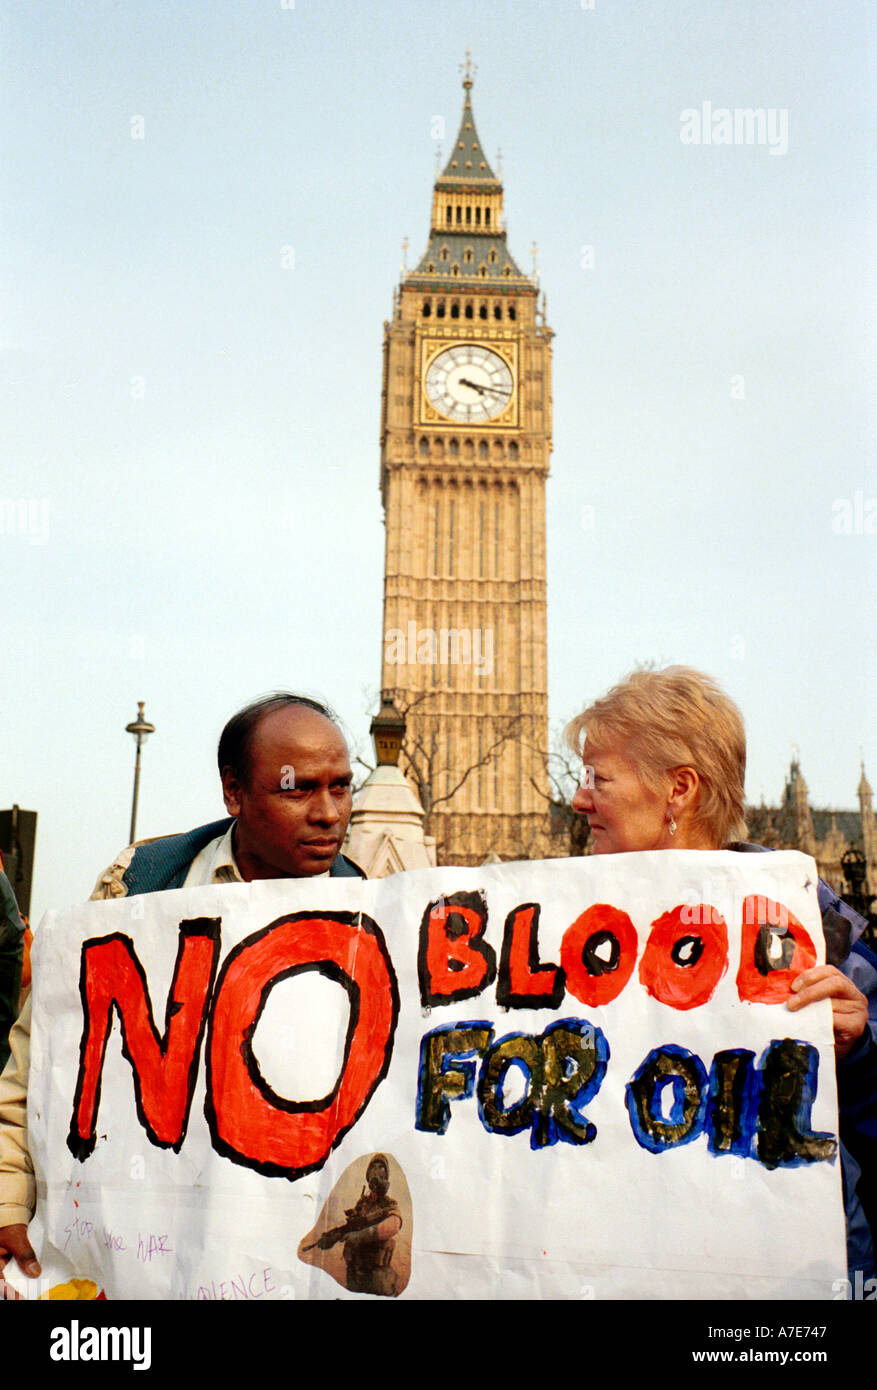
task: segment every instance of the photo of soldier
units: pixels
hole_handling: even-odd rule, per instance
[[[391,1160],[383,1154],[375,1153],[368,1160],[360,1195],[351,1206],[342,1206],[345,1220],[326,1225],[329,1215],[337,1210],[345,1188],[349,1189],[353,1178],[361,1182],[363,1158],[348,1168],[334,1188],[316,1228],[305,1237],[299,1248],[299,1257],[307,1263],[317,1264],[351,1292],[391,1297],[397,1296],[407,1284],[410,1271],[410,1200],[400,1168],[392,1180],[397,1194],[405,1194],[401,1202],[391,1195]],[[404,1258],[395,1255],[405,1226]]]

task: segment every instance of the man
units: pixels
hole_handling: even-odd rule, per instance
[[[229,720],[220,739],[217,757],[228,818],[186,833],[142,842],[126,848],[99,880],[91,898],[104,899],[174,888],[287,877],[364,877],[363,872],[340,852],[352,808],[352,774],[345,740],[327,707],[298,695],[279,693],[252,703]],[[35,1203],[34,1180],[27,1148],[26,1111],[30,1018],[29,999],[11,1035],[12,1059],[0,1079],[0,1272],[12,1256],[28,1276],[36,1277],[41,1269],[27,1238],[27,1228]]]
[[[326,707],[296,695],[276,694],[250,704],[228,722],[219,740],[218,761],[224,800],[230,817],[183,834],[144,842],[125,849],[98,881],[92,898],[110,898],[179,887],[280,877],[365,876],[340,851],[350,816],[352,775],[345,740]]]

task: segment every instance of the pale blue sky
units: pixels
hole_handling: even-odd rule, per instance
[[[861,752],[877,785],[876,536],[855,523],[877,491],[874,463],[874,70],[871,8],[860,2],[663,0],[636,3],[512,0],[353,4],[346,0],[43,1],[2,5],[3,458],[0,501],[32,505],[3,512],[5,677],[0,734],[0,800],[39,811],[35,911],[81,899],[127,836],[134,746],[124,729],[142,698],[158,731],[145,748],[139,834],[170,833],[222,814],[213,762],[216,734],[233,709],[263,690],[289,685],[329,699],[363,752],[380,673],[383,530],[378,484],[381,339],[407,234],[412,264],[425,248],[435,164],[434,116],[444,117],[446,154],[462,109],[458,65],[468,44],[478,65],[473,110],[489,157],[502,148],[510,249],[526,269],[535,238],[554,339],[554,454],[548,490],[549,666],[551,724],[563,722],[639,660],[684,661],[714,673],[743,707],[750,739],[749,797],[777,800],[794,742],[817,805],[853,805]],[[703,104],[788,111],[789,149],[682,144],[680,113]],[[840,498],[854,510],[851,535],[831,529]]]

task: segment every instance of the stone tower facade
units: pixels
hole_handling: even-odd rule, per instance
[[[869,887],[872,892],[877,893],[877,823],[872,804],[872,791],[865,775],[864,763],[862,764],[860,780],[857,791],[859,803],[862,832],[862,847],[869,871]]]
[[[393,317],[384,327],[381,476],[386,532],[382,690],[407,717],[401,765],[418,789],[441,862],[480,863],[490,851],[504,859],[548,854],[545,490],[551,447],[551,337],[535,280],[522,273],[507,248],[502,185],[487,161],[475,125],[471,103],[472,75],[466,64],[461,126],[446,166],[434,185],[429,245],[415,269],[404,273],[394,297]]]
[[[809,792],[796,756],[791,763],[790,772],[784,791],[784,808],[794,822],[796,842],[803,852],[814,855],[816,850],[816,841],[813,823],[809,805]]]
[[[864,859],[864,891],[877,896],[877,820],[872,805],[872,793],[863,765],[857,791],[859,812],[814,808],[810,806],[808,790],[797,755],[792,760],[781,804],[777,807],[747,807],[746,817],[750,839],[771,848],[799,849],[815,858],[820,874],[842,898],[849,893],[841,860],[848,850],[858,851]]]

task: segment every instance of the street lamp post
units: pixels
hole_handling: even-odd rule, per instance
[[[144,702],[138,702],[138,715],[136,720],[126,725],[126,731],[136,737],[136,753],[131,820],[129,843],[133,843],[135,839],[136,822],[138,802],[141,761],[141,747],[147,736],[155,731],[155,726],[144,719]]]

